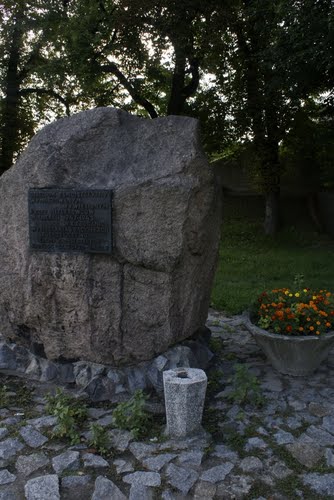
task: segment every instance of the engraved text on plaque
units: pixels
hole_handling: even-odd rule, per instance
[[[29,222],[30,250],[50,252],[112,253],[112,194],[110,190],[98,189],[68,189],[34,188],[29,190]]]

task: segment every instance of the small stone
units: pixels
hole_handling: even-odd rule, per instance
[[[123,481],[128,484],[135,485],[133,484],[138,484],[140,485],[156,487],[161,485],[161,481],[160,474],[159,474],[155,472],[148,472],[138,471],[127,475],[123,477]]]
[[[280,430],[273,435],[273,436],[277,444],[280,445],[288,444],[293,443],[295,439],[293,435],[291,433],[281,430]]]
[[[117,429],[113,429],[108,432],[112,447],[121,452],[124,452],[128,447],[129,443],[133,438],[131,432],[125,430]]]
[[[301,419],[298,417],[288,417],[286,420],[286,424],[290,429],[294,430],[300,428],[302,424]]]
[[[253,483],[255,479],[248,476],[232,475],[228,475],[228,481],[219,482],[217,489],[216,498],[229,499],[242,499],[246,497],[250,491]]]
[[[9,431],[8,430],[7,428],[3,427],[1,428],[0,429],[0,439],[2,439],[7,436]]]
[[[194,494],[194,500],[211,500],[214,498],[216,491],[217,488],[215,484],[208,482],[204,481],[200,481],[196,484]]]
[[[57,474],[61,474],[65,470],[77,470],[80,466],[80,455],[78,451],[67,451],[57,456],[52,459],[52,465],[54,470]]]
[[[189,468],[185,469],[186,468],[176,466],[173,464],[169,464],[166,470],[166,474],[168,479],[168,483],[180,491],[185,495],[187,494],[197,480],[198,476],[196,472]]]
[[[251,472],[258,471],[262,469],[263,469],[263,464],[259,458],[254,456],[250,456],[245,458],[240,462],[240,468],[245,472]]]
[[[104,459],[101,456],[90,453],[86,453],[83,455],[84,467],[92,467],[96,468],[103,467],[109,467],[109,463]]]
[[[325,430],[324,430],[313,425],[312,425],[306,430],[306,434],[318,444],[321,446],[334,446],[334,436]]]
[[[287,449],[296,460],[303,465],[310,468],[314,467],[322,458],[324,453],[322,448],[318,446],[314,443],[295,442],[286,446]]]
[[[105,416],[97,420],[96,424],[101,426],[104,427],[110,426],[113,422],[113,416],[111,415],[105,415]]]
[[[249,438],[245,446],[245,450],[248,452],[249,451],[257,448],[260,449],[265,449],[268,447],[267,443],[261,438],[256,437],[252,438]]]
[[[329,498],[333,498],[334,494],[334,474],[332,473],[328,474],[311,473],[305,474],[302,478],[304,484],[308,486],[313,490],[320,495],[325,495]]]
[[[52,427],[56,425],[58,420],[57,417],[50,415],[46,416],[44,416],[32,419],[27,420],[28,424],[33,426],[38,429],[40,429],[44,427]]]
[[[228,447],[225,445],[216,445],[212,453],[210,454],[213,456],[218,457],[226,461],[232,462],[234,463],[239,459],[238,454],[238,453],[232,450]]]
[[[129,449],[133,455],[134,455],[137,460],[140,460],[147,457],[149,455],[151,455],[156,452],[157,448],[157,445],[152,444],[148,444],[136,442],[130,444]]]
[[[129,472],[133,472],[134,470],[134,468],[132,464],[131,463],[121,459],[118,459],[114,460],[113,464],[115,467],[118,474]]]
[[[289,398],[289,399],[288,403],[290,407],[297,411],[305,410],[306,406],[305,402],[293,398]]]
[[[19,432],[22,437],[28,446],[32,447],[33,448],[37,448],[41,446],[47,442],[48,438],[42,434],[33,427],[29,425],[29,426],[22,427]]]
[[[332,449],[328,448],[326,448],[325,453],[326,465],[329,467],[334,467],[334,454]]]
[[[93,495],[91,499],[92,500],[127,500],[127,498],[116,485],[110,480],[102,476],[98,476],[95,482],[95,487]]]
[[[6,460],[17,454],[17,453],[25,447],[23,445],[18,439],[14,438],[8,438],[7,440],[0,442],[0,459],[2,459]]]
[[[16,468],[18,472],[24,476],[28,476],[37,470],[44,467],[48,465],[50,461],[48,457],[43,453],[35,453],[27,456],[23,455],[19,456],[16,462]]]
[[[149,469],[149,470],[158,472],[161,469],[168,463],[172,460],[178,455],[174,454],[166,453],[168,454],[163,454],[153,457],[151,457],[147,459],[142,462],[145,468]]]
[[[222,465],[216,466],[209,469],[202,473],[200,479],[204,481],[207,481],[212,483],[216,483],[220,481],[223,481],[225,478],[231,471],[234,467],[234,463],[232,463],[227,462]]]
[[[153,500],[153,493],[152,489],[146,486],[138,484],[133,484],[131,487],[130,491],[129,500]]]
[[[332,434],[334,434],[334,416],[325,416],[323,419],[323,421],[321,427]]]
[[[179,455],[178,460],[179,464],[183,466],[198,467],[201,465],[202,459],[204,455],[205,454],[201,451],[187,451],[189,452],[184,452]]]
[[[89,408],[87,411],[88,417],[95,419],[98,419],[111,412],[111,410],[107,410],[102,408]]]
[[[10,484],[16,480],[16,476],[15,475],[10,473],[7,469],[4,469],[0,471],[0,485]]]
[[[91,476],[89,475],[84,475],[80,476],[78,475],[76,476],[66,476],[62,478],[61,483],[62,488],[68,489],[85,487],[89,484],[91,480]]]
[[[25,494],[26,500],[60,500],[59,487],[59,481],[57,475],[46,475],[44,476],[38,477],[28,480],[25,486]]]
[[[311,415],[318,417],[324,417],[330,414],[330,409],[329,409],[318,403],[314,402],[310,402],[308,406],[308,409]]]
[[[286,466],[283,462],[278,462],[271,466],[270,467],[270,474],[277,480],[283,479],[287,477],[293,473],[293,471]]]

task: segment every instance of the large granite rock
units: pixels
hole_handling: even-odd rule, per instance
[[[218,248],[220,221],[213,174],[200,148],[198,122],[192,118],[174,116],[152,120],[144,119],[110,108],[99,108],[56,121],[37,134],[15,165],[0,178],[0,331],[6,339],[21,343],[52,360],[79,359],[119,366],[149,359],[178,341],[187,338],[205,323]],[[113,190],[113,226],[114,250],[113,255],[53,253],[36,252],[29,249],[28,230],[28,188],[51,187],[64,188],[108,188]]]

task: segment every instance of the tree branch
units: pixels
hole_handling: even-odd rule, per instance
[[[146,98],[142,97],[117,66],[116,64],[111,62],[111,63],[104,65],[99,66],[100,70],[104,73],[111,73],[115,75],[119,81],[123,86],[129,93],[132,98],[135,102],[143,107],[147,111],[151,118],[157,118],[158,115],[153,105]]]
[[[35,94],[40,95],[49,95],[53,97],[62,103],[65,107],[67,116],[70,116],[70,110],[68,101],[59,94],[56,92],[52,90],[39,88],[27,88],[19,90],[21,91],[18,93],[22,96],[35,93]]]

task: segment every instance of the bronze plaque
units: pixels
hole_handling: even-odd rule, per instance
[[[67,189],[45,188],[31,188],[28,193],[30,249],[36,251],[78,253],[112,253],[112,190],[98,189]]]

